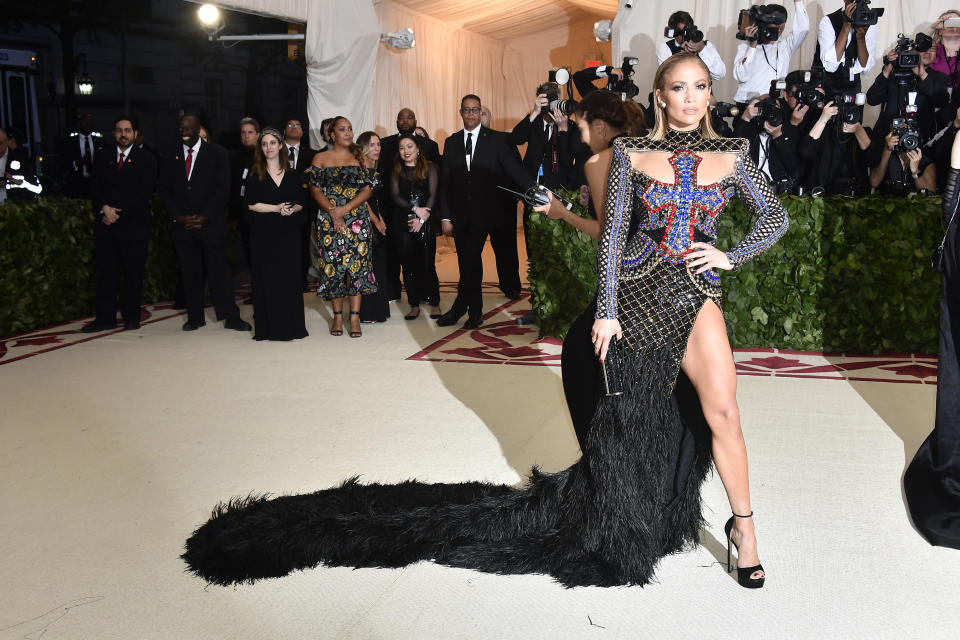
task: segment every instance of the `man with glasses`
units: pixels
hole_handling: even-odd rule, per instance
[[[511,149],[506,136],[481,125],[481,99],[471,93],[461,100],[460,114],[464,127],[446,139],[442,163],[441,196],[441,222],[444,235],[455,236],[460,274],[457,297],[450,310],[436,321],[439,326],[455,325],[464,314],[469,314],[464,329],[478,329],[482,322],[482,282],[483,274],[482,251],[488,235],[495,253],[498,273],[502,282],[508,277],[515,278],[519,286],[519,263],[517,251],[517,208],[505,207],[499,186],[524,190],[532,184],[534,178],[525,171]]]

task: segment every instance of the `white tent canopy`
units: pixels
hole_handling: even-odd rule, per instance
[[[474,92],[492,109],[495,127],[508,130],[531,108],[534,87],[546,79],[548,69],[564,66],[577,70],[589,59],[616,63],[624,53],[641,58],[635,79],[645,100],[656,66],[655,50],[669,14],[681,8],[690,12],[728,64],[728,75],[713,88],[718,98],[731,99],[737,86],[729,71],[739,41],[735,39],[737,11],[759,3],[742,0],[634,0],[632,9],[623,8],[624,0],[379,0],[226,0],[220,6],[309,24],[306,47],[310,93],[308,112],[313,128],[324,117],[341,114],[351,117],[356,133],[371,128],[383,133],[394,132],[396,111],[410,106],[433,137],[441,139],[461,126],[457,112],[460,96]],[[927,31],[938,15],[951,7],[955,0],[875,0],[872,5],[887,10],[879,24],[879,46],[886,51],[900,32]],[[812,23],[811,32],[790,65],[792,69],[809,68],[816,44],[816,25],[825,14],[843,6],[842,0],[804,1]],[[398,51],[376,43],[375,35],[409,27],[415,30],[417,45],[412,50]],[[613,45],[594,42],[592,31],[594,21],[615,18]],[[866,87],[879,70],[879,64],[866,79]],[[781,0],[793,15],[792,1]]]

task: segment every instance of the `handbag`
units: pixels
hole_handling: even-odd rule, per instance
[[[601,363],[602,367],[606,396],[617,396],[622,394],[624,390],[623,385],[622,373],[618,343],[616,336],[612,336],[609,342],[605,358]]]

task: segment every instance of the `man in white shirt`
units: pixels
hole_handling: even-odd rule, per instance
[[[781,5],[766,5],[766,12],[773,16],[783,16],[783,21],[770,24],[779,28],[779,38],[773,42],[759,44],[757,36],[758,28],[755,24],[745,28],[741,33],[747,39],[738,47],[733,68],[733,75],[739,84],[735,96],[735,101],[741,105],[760,95],[767,93],[773,80],[785,78],[789,71],[790,61],[807,36],[810,26],[809,18],[802,0],[795,0],[795,14],[791,33],[783,36],[787,15],[786,8]]]
[[[707,66],[713,80],[722,79],[726,73],[726,67],[714,44],[706,40],[701,40],[697,42],[686,40],[683,35],[686,28],[695,24],[691,15],[685,11],[678,11],[670,15],[668,22],[668,28],[673,30],[677,35],[672,39],[660,44],[657,50],[658,64],[662,64],[670,56],[683,51],[696,53]]]
[[[852,21],[857,5],[857,0],[844,0],[844,8],[827,15],[820,21],[818,29],[818,43],[813,68],[822,68],[824,72],[823,86],[828,98],[839,93],[861,92],[861,78],[861,74],[870,70],[876,62],[876,44],[878,31],[876,26],[854,26]]]

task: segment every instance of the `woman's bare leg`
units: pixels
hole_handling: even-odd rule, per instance
[[[704,415],[712,433],[712,448],[715,465],[728,497],[732,512],[745,516],[751,513],[747,453],[741,429],[739,411],[736,399],[736,372],[722,313],[713,301],[708,300],[698,316],[691,333],[681,368],[690,379],[699,396]],[[745,567],[759,564],[753,518],[735,518],[731,539],[739,546],[738,565]],[[764,574],[757,571],[752,577],[757,578]]]
[[[349,305],[351,313],[350,319],[350,331],[355,333],[361,331],[359,316],[359,312],[361,308],[362,297],[358,294],[349,296]]]
[[[332,308],[334,312],[333,317],[333,321],[331,329],[333,331],[342,331],[343,317],[342,318],[343,302],[343,298],[333,298],[331,301]]]

